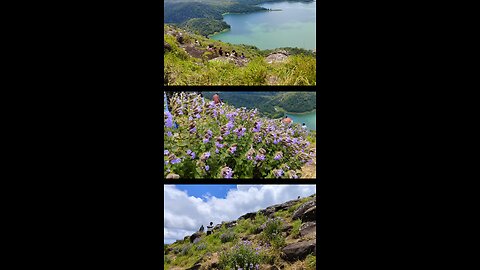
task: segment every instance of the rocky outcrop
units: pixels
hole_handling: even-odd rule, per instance
[[[200,238],[201,237],[203,233],[199,232],[196,232],[190,236],[190,242],[193,243],[197,243],[193,241],[195,241],[195,240]]]
[[[268,55],[265,60],[266,60],[266,62],[270,64],[273,63],[278,63],[285,62],[287,59],[289,55],[287,51],[283,50],[279,50]]]
[[[315,234],[316,236],[316,223],[314,222],[305,222],[307,223],[303,223],[300,228],[300,236],[303,237],[309,236]]]
[[[293,214],[292,219],[300,219],[304,214],[304,213],[312,207],[316,205],[316,199],[309,201],[301,205]]]
[[[247,219],[252,219],[252,221],[255,217],[257,213],[255,212],[250,212],[252,213],[248,213],[244,215],[243,215],[238,219],[242,219],[242,218],[246,220]]]
[[[301,217],[302,222],[315,221],[316,219],[316,206],[313,206],[304,212],[304,213]]]
[[[290,261],[294,261],[304,259],[307,255],[316,251],[316,239],[312,239],[314,240],[305,241],[292,244],[288,245],[282,249],[282,253],[281,257],[285,260]]]

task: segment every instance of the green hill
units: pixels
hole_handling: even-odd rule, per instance
[[[296,48],[285,48],[274,50],[260,50],[254,46],[248,45],[237,45],[210,39],[200,35],[194,34],[182,28],[176,26],[164,24],[164,85],[285,85],[316,85],[316,56],[312,51]],[[208,44],[229,52],[236,51],[240,56],[243,52],[246,59],[225,57],[206,50]],[[195,44],[195,40],[199,40],[199,44]]]
[[[209,236],[201,230],[174,243],[164,245],[164,269],[169,270],[185,269],[190,270],[202,270],[255,269],[277,269],[292,270],[297,269],[312,270],[316,269],[316,196],[314,194],[308,197],[290,201],[265,208],[255,212],[245,214],[236,220],[217,224]]]

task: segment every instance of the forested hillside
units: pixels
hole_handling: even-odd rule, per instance
[[[298,113],[311,111],[316,109],[316,92],[222,92],[220,95],[225,102],[236,107],[245,107],[249,109],[257,108],[264,115],[273,118],[278,118],[283,116],[284,112],[293,112]],[[204,97],[211,99],[215,92],[205,92]]]
[[[222,14],[227,13],[246,13],[260,11],[266,11],[267,9],[256,5],[261,3],[270,2],[280,2],[285,0],[164,0],[164,23],[180,24],[195,18],[206,18],[210,19],[209,23],[217,26],[213,28],[207,25],[199,23],[191,24],[193,32],[198,32],[207,35],[227,29],[227,26],[218,31],[218,26],[224,26],[224,23]],[[293,0],[299,2],[310,2],[313,0]]]

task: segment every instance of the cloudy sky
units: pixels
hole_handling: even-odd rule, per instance
[[[316,193],[316,185],[164,185],[164,243],[172,243],[176,240],[182,239],[186,236],[192,234],[199,229],[202,224],[205,228],[211,221],[215,225],[225,221],[235,220],[245,213],[252,212],[265,208],[274,204],[282,203],[290,200],[295,199],[299,196],[305,197]]]

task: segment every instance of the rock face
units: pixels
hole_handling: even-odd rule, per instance
[[[266,62],[270,64],[272,63],[285,62],[287,59],[289,55],[285,50],[281,50],[270,54],[265,58]]]
[[[312,239],[314,240],[305,241],[292,244],[291,244],[287,246],[282,249],[283,255],[282,253],[282,258],[288,261],[293,261],[297,260],[304,259],[307,255],[316,251],[316,239]]]
[[[307,222],[303,224],[302,224],[300,228],[300,236],[303,237],[305,237],[314,234],[316,235],[316,223],[314,222]]]
[[[248,213],[244,215],[243,215],[238,219],[242,219],[242,218],[246,220],[247,219],[251,219],[253,220],[255,218],[256,214],[256,212],[250,212],[252,213]]]
[[[194,243],[195,239],[199,238],[203,235],[202,234],[201,232],[197,232],[193,234],[190,236],[190,242],[193,243]]]
[[[304,212],[304,213],[301,217],[302,222],[315,221],[316,219],[316,206],[313,206]]]
[[[312,207],[316,205],[316,199],[313,200],[308,202],[307,202],[301,205],[293,214],[292,219],[298,219],[302,217],[306,211],[310,209]]]

